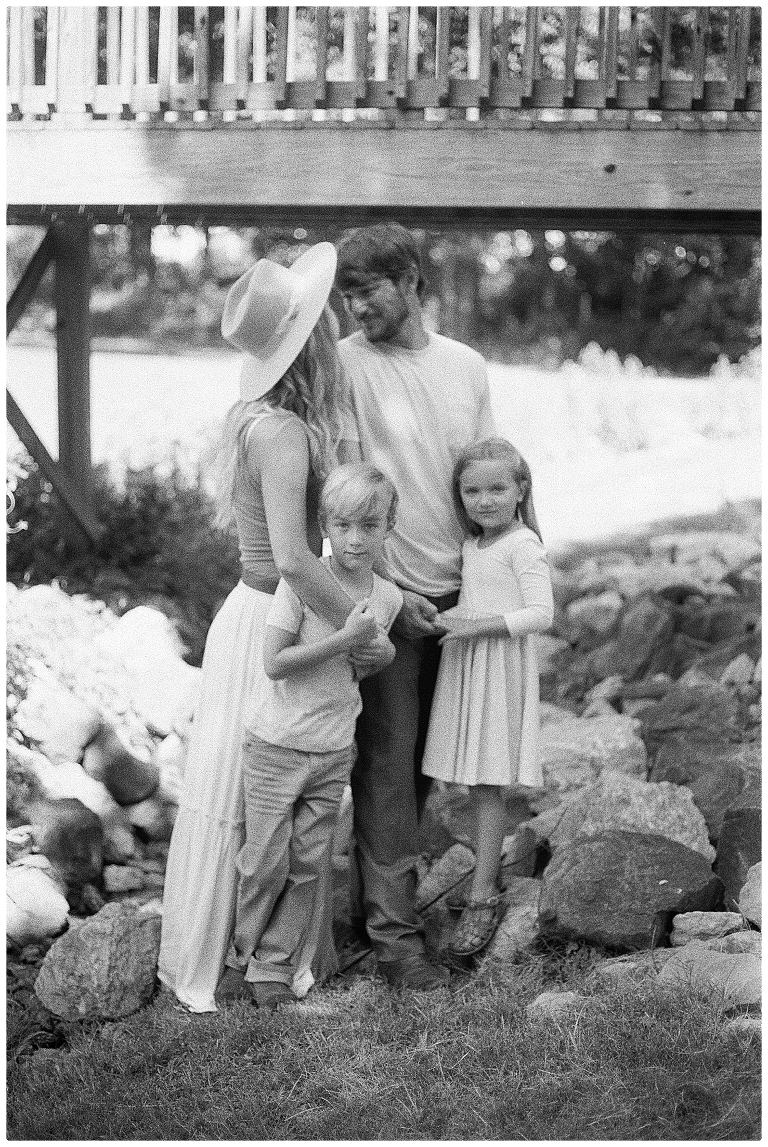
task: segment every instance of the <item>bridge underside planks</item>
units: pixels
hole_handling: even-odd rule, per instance
[[[7,133],[7,200],[10,218],[28,219],[43,207],[127,205],[143,214],[190,212],[227,221],[244,221],[261,212],[329,215],[341,223],[386,214],[451,222],[450,218],[493,222],[506,214],[565,213],[577,220],[665,214],[681,224],[705,215],[756,220],[760,209],[760,135],[750,131],[561,131],[431,130],[381,131],[256,129],[146,128],[108,124],[63,130],[11,124]]]

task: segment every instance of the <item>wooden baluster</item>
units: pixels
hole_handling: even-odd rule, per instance
[[[317,6],[315,10],[315,27],[316,61],[314,102],[316,106],[322,106],[326,103],[327,80],[327,66],[329,23],[329,8],[324,6]]]
[[[255,6],[253,10],[253,55],[252,60],[253,82],[259,84],[267,83],[267,15],[265,6]]]
[[[99,30],[98,17],[99,8],[94,5],[86,7],[86,17],[84,31],[85,35],[86,69],[86,95],[85,102],[89,109],[93,109],[95,103],[98,74],[98,34]]]
[[[571,6],[565,8],[565,66],[564,89],[564,102],[573,100],[575,89],[575,75],[577,38],[579,22],[579,8]]]
[[[288,5],[286,49],[285,78],[287,83],[293,83],[296,78],[295,68],[296,50],[296,5]]]
[[[480,63],[478,76],[479,84],[479,95],[481,100],[485,100],[489,97],[490,91],[493,30],[493,7],[483,6],[480,10],[480,40],[479,49]]]
[[[377,5],[374,10],[375,20],[374,61],[374,80],[379,81],[386,81],[388,77],[389,49],[389,11],[387,7]]]
[[[706,69],[706,58],[708,43],[709,19],[709,7],[697,7],[695,11],[694,26],[694,38],[692,54],[693,58],[692,64],[693,86],[692,98],[696,101],[703,100]]]
[[[628,109],[647,109],[649,100],[649,91],[653,82],[638,79],[639,39],[639,25],[636,7],[630,7],[629,12],[629,26],[627,50],[627,62],[628,78],[617,83],[617,93],[616,98],[618,107]],[[651,69],[648,71],[650,80]]]
[[[368,64],[367,60],[368,48],[368,37],[370,22],[369,7],[364,6],[356,9],[357,19],[355,41],[355,99],[358,104],[365,104],[367,92],[367,82]]]
[[[59,33],[59,8],[49,6],[46,10],[47,19],[46,32],[46,56],[45,65],[46,87],[46,99],[49,110],[55,106],[57,98],[58,55]]]
[[[408,49],[410,30],[410,9],[406,6],[397,7],[397,42],[394,72],[394,94],[398,102],[404,102],[407,92],[408,68]]]
[[[157,97],[157,85],[150,85],[149,52],[149,10],[146,5],[135,6],[135,85],[133,97],[133,107],[138,119],[145,122],[148,112],[159,109],[159,101]]]
[[[750,38],[751,8],[741,6],[738,10],[738,24],[735,69],[734,91],[735,99],[740,100],[745,99],[747,85]]]
[[[135,34],[136,12],[134,6],[121,6],[120,68],[119,72],[120,100],[124,116],[128,116],[132,106],[133,85],[135,73]]]
[[[92,71],[92,60],[89,54],[90,42],[88,32],[92,25],[88,9],[78,6],[60,8],[59,17],[58,72],[57,108],[56,119],[79,124],[86,121],[86,103],[90,97],[89,87]]]
[[[630,23],[628,53],[628,70],[630,83],[637,80],[638,57],[639,51],[639,29],[637,11],[635,7],[630,7]]]
[[[165,110],[169,109],[171,98],[171,83],[177,82],[178,70],[178,10],[176,6],[160,6],[159,20],[157,80],[158,93],[161,109]]]
[[[437,97],[440,103],[446,102],[449,91],[449,66],[448,62],[451,7],[437,7],[435,63],[435,79],[437,83]]]
[[[607,10],[606,19],[605,70],[605,87],[607,99],[615,99],[617,94],[618,60],[619,8],[612,6]]]
[[[408,33],[408,65],[407,70],[408,80],[415,81],[418,76],[419,38],[419,33],[418,29],[419,21],[419,9],[417,4],[410,4],[410,11]]]
[[[510,34],[509,11],[506,5],[501,8],[501,22],[499,34],[499,51],[498,78],[501,83],[505,83],[510,77],[511,73],[509,65],[510,43]]]
[[[576,79],[576,54],[580,16],[580,9],[575,15],[573,74],[573,105],[582,108],[604,108],[606,100],[605,83],[606,35],[606,8],[600,8],[598,12],[598,39],[595,62],[597,75],[594,79]],[[566,52],[566,98],[568,98],[568,69]]]
[[[277,9],[275,29],[274,97],[277,104],[284,104],[286,97],[286,84],[287,80],[288,52],[289,8],[282,6]]]
[[[248,87],[250,79],[248,72],[252,40],[253,40],[254,12],[250,5],[242,5],[237,8],[237,32],[235,68],[236,99],[244,103],[247,98]]]
[[[20,108],[22,115],[33,115],[37,111],[34,91],[35,83],[34,30],[35,11],[34,7],[26,5],[22,9],[23,13],[21,35],[21,93]]]
[[[533,92],[534,82],[539,73],[538,44],[538,7],[532,6],[526,9],[526,26],[523,62],[522,90],[524,98],[531,99]]]
[[[208,60],[209,79],[208,84],[208,111],[221,113],[221,122],[233,122],[236,118],[237,101],[240,96],[238,85],[238,6],[226,5],[223,9],[223,18],[222,72],[221,83],[214,79],[209,53]],[[210,52],[212,30],[209,25],[207,37]]]
[[[467,46],[467,68],[466,95],[461,101],[461,106],[466,106],[466,120],[471,121],[479,120],[479,104],[480,100],[479,79],[481,59],[480,28],[480,9],[476,7],[470,7],[468,11]],[[457,86],[455,80],[452,86]]]
[[[195,89],[195,96],[198,109],[206,110],[209,108],[210,90],[209,59],[210,46],[209,39],[209,8],[205,6],[195,6],[194,10],[195,42],[195,48],[193,68],[193,82]]]
[[[107,85],[111,87],[119,84],[120,55],[121,9],[116,6],[110,6],[106,8],[107,16],[107,36],[106,51],[107,57],[106,80]]]
[[[23,104],[23,85],[24,84],[22,42],[23,8],[18,5],[12,5],[9,10],[9,43],[8,66],[8,82],[9,100],[12,114],[16,116],[21,115]]]

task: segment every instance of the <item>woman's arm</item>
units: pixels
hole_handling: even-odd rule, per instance
[[[297,634],[267,623],[263,645],[263,661],[266,674],[272,680],[280,679],[315,666],[337,655],[348,652],[356,645],[370,640],[376,633],[376,622],[371,613],[365,613],[367,602],[358,602],[354,606],[342,629],[319,641],[304,645],[295,644]]]
[[[277,568],[296,594],[314,611],[338,629],[342,627],[354,604],[309,547],[307,540],[306,494],[309,471],[309,452],[305,431],[291,419],[275,437],[268,439],[260,436],[257,424],[249,444],[249,454],[253,471],[259,471],[272,552]]]

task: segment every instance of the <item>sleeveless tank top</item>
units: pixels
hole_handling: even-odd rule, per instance
[[[270,542],[261,483],[261,476],[248,450],[251,436],[258,423],[262,428],[262,436],[270,440],[278,436],[291,421],[296,421],[307,435],[307,429],[299,417],[290,411],[266,407],[255,415],[244,437],[234,483],[233,510],[237,528],[241,564],[243,569],[263,579],[277,581],[280,576],[275,564]],[[312,551],[320,554],[322,539],[317,519],[320,483],[310,469],[307,488],[307,540]]]

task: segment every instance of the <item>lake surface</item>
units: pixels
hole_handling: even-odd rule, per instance
[[[591,373],[570,364],[556,372],[489,364],[492,400],[499,430],[519,447],[532,467],[537,510],[546,541],[551,544],[598,537],[676,514],[705,512],[761,494],[760,389],[758,378],[663,379]],[[238,355],[225,352],[179,356],[93,351],[91,373],[91,414],[94,463],[108,463],[118,475],[127,466],[166,462],[174,453],[193,469],[238,392]],[[52,455],[57,453],[56,373],[54,349],[10,345],[6,357],[8,387]],[[16,440],[9,429],[9,447]]]

